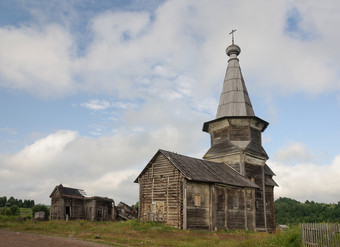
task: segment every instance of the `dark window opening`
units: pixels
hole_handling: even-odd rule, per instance
[[[70,207],[65,207],[65,214],[70,216]]]

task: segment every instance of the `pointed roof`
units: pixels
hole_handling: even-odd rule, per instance
[[[158,156],[158,155],[162,154],[184,175],[188,180],[195,181],[211,183],[217,183],[235,186],[239,187],[254,188],[258,188],[258,186],[254,183],[248,179],[242,176],[236,171],[227,165],[223,163],[219,163],[211,161],[194,158],[163,150],[160,149],[151,160],[134,182],[136,183],[138,182],[138,178],[144,174]]]
[[[216,116],[216,119],[223,117],[238,116],[255,116],[252,106],[245,84],[241,71],[239,63],[239,59],[237,57],[241,51],[240,47],[234,44],[233,44],[226,48],[226,54],[230,57],[228,64],[219,104]]]

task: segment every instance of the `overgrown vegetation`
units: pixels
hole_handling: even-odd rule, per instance
[[[277,224],[295,224],[309,222],[307,223],[330,222],[340,222],[340,203],[336,204],[317,203],[313,201],[309,202],[308,200],[304,203],[299,202],[293,199],[288,198],[280,198],[275,201],[275,212],[276,220]]]
[[[11,216],[16,216],[20,215],[20,210],[18,206],[16,205],[12,205],[14,206],[8,207],[0,208],[0,215]]]
[[[285,246],[292,247],[296,247],[301,246],[300,239],[300,232],[298,227],[294,227],[287,231],[271,234],[248,231],[227,231],[225,230],[217,232],[201,231],[183,231],[160,223],[150,222],[143,223],[136,220],[122,222],[101,222],[79,221],[56,221],[36,222],[32,221],[16,222],[0,222],[0,229],[7,229],[15,231],[22,231],[66,237],[71,236],[75,238],[107,244],[115,246],[164,246],[197,247],[231,247],[274,246],[281,247]]]
[[[48,217],[49,213],[49,210],[47,206],[40,204],[38,204],[34,206],[31,211],[32,211],[32,217],[34,217],[35,212],[44,211]]]

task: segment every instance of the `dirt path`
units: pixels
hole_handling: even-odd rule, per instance
[[[108,247],[108,245],[99,244],[75,239],[71,238],[66,238],[47,236],[38,234],[34,234],[19,232],[15,232],[4,230],[0,230],[0,247]]]

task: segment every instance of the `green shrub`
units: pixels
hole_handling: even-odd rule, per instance
[[[0,211],[1,215],[10,216],[15,216],[20,215],[20,210],[18,206],[16,205],[12,205],[11,207],[1,208]]]
[[[15,216],[20,215],[20,210],[18,206],[16,205],[12,205],[9,209],[9,215],[11,215]]]
[[[34,217],[35,213],[35,212],[44,211],[46,213],[46,217],[48,217],[49,213],[49,210],[47,206],[40,204],[38,204],[32,207],[32,217]]]

